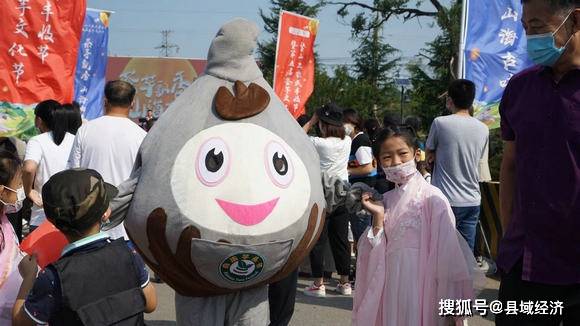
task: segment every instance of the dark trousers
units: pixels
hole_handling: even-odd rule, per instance
[[[318,278],[323,277],[324,261],[324,247],[327,240],[329,242],[335,263],[336,269],[339,275],[349,275],[350,269],[350,247],[348,239],[348,225],[350,216],[344,207],[339,207],[331,214],[326,219],[325,224],[319,239],[310,253],[310,260],[312,272],[312,277]]]
[[[372,225],[372,215],[368,214],[369,215],[358,216],[355,214],[351,214],[350,217],[350,221],[351,229],[355,243],[357,243],[362,235],[367,228]]]
[[[521,279],[522,271],[522,260],[514,266],[510,272],[502,275],[498,298],[504,308],[506,307],[508,301],[517,301],[518,315],[513,315],[501,314],[496,316],[496,326],[559,326],[562,321],[564,326],[575,326],[580,325],[580,284],[572,285],[553,285],[543,284],[525,281]],[[533,311],[537,311],[535,306],[541,301],[547,301],[547,310],[548,314],[542,315],[535,314],[529,315],[519,313],[520,305],[521,301],[531,301],[535,304]],[[549,314],[552,310],[550,303],[557,301],[563,302],[562,314],[552,315]]]
[[[297,289],[298,273],[297,269],[285,278],[277,282],[270,284],[268,293],[270,313],[270,326],[286,326],[289,324],[294,312],[295,301]]]

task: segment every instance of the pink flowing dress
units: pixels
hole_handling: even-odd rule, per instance
[[[0,260],[0,325],[11,325],[12,309],[20,287],[22,280],[18,270],[18,265],[24,254],[19,250],[18,240],[10,223],[5,214],[1,213],[0,218],[0,224],[1,228],[0,235]]]
[[[374,236],[370,228],[359,240],[355,293],[353,312],[353,325],[368,326],[436,326],[463,322],[459,319],[454,320],[439,316],[439,299],[474,299],[474,279],[481,281],[482,276],[475,271],[475,260],[467,244],[455,229],[455,219],[448,201],[440,191],[429,184],[418,173],[405,184],[389,192],[384,195],[385,216],[384,229]]]

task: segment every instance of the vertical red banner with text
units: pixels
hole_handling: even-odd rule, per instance
[[[3,0],[0,10],[0,76],[0,102],[5,102],[23,104],[32,104],[48,99],[54,99],[63,102],[72,102],[74,91],[74,80],[78,49],[86,10],[86,0]]]
[[[314,46],[319,24],[318,20],[281,10],[279,22],[278,39],[274,77],[274,89],[292,115],[296,118],[305,112],[305,105],[308,99],[313,92],[315,67]]]

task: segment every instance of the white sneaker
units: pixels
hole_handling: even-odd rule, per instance
[[[336,291],[343,295],[352,295],[352,288],[350,283],[348,282],[343,284],[339,283],[336,288]]]
[[[479,257],[476,257],[476,260],[479,270],[485,273],[486,272],[489,270],[489,265],[485,259],[481,256],[477,256]]]
[[[305,288],[303,292],[305,296],[318,297],[326,297],[326,292],[324,284],[320,285],[321,286],[316,286],[314,282],[309,286],[310,287]]]
[[[487,275],[494,275],[497,271],[497,267],[494,261],[481,256],[477,256],[476,259],[478,266],[479,269]]]

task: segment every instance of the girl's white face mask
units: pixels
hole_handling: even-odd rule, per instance
[[[0,199],[0,203],[2,203],[5,207],[5,213],[7,214],[11,214],[16,213],[21,210],[23,206],[23,202],[26,197],[23,187],[21,187],[16,190],[6,186],[4,186],[5,189],[9,191],[13,192],[17,194],[17,197],[16,202],[12,203],[7,203]]]
[[[387,180],[397,184],[403,184],[410,180],[417,171],[416,164],[415,160],[413,159],[409,161],[392,167],[383,167],[384,172]]]

